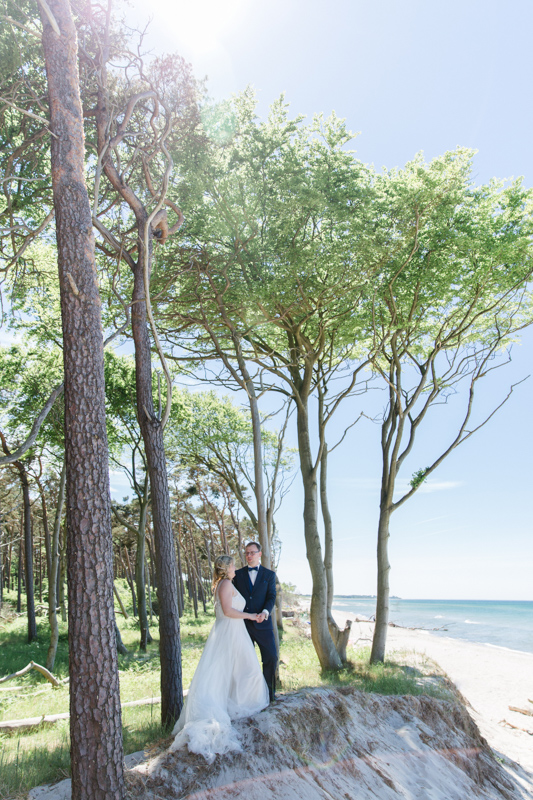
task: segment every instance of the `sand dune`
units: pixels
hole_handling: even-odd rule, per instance
[[[164,754],[150,763],[137,767],[130,775],[130,796],[144,800],[160,798],[188,798],[192,800],[222,800],[229,797],[250,800],[375,800],[430,800],[465,800],[474,796],[480,800],[519,800],[527,797],[514,775],[507,775],[493,755],[468,714],[460,704],[427,697],[387,697],[359,692],[351,687],[307,689],[286,696],[252,719],[235,723],[243,744],[243,753],[226,753],[208,767],[202,757],[182,750]]]
[[[436,662],[448,676],[466,700],[472,717],[498,757],[516,762],[529,774],[531,797],[533,797],[533,718],[509,710],[509,706],[533,710],[533,670],[533,654],[524,653],[486,645],[469,643],[448,637],[437,636],[429,632],[390,627],[388,635],[387,656],[397,652],[422,654]],[[373,623],[353,621],[351,642],[357,646],[370,643],[373,632]],[[349,618],[355,621],[355,616],[335,612],[335,618],[340,626]],[[510,728],[506,722],[526,730],[522,731]]]

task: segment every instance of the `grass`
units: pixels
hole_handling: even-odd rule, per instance
[[[342,670],[331,672],[321,671],[312,642],[302,630],[302,623],[297,619],[296,623],[286,622],[280,647],[280,677],[282,684],[282,693],[293,692],[306,687],[331,686],[351,686],[362,691],[386,695],[415,695],[426,694],[442,699],[452,699],[452,694],[446,682],[435,676],[435,665],[428,659],[417,657],[417,667],[405,662],[416,660],[401,654],[395,654],[395,658],[387,660],[384,664],[370,664],[370,647],[359,648],[350,654],[350,661]]]
[[[355,686],[363,691],[384,694],[429,694],[450,699],[450,694],[441,681],[435,681],[431,664],[419,664],[414,668],[398,660],[379,665],[369,665],[369,650],[362,649],[356,652],[351,664],[339,672],[322,673],[312,643],[306,634],[308,627],[304,618],[298,617],[293,621],[287,620],[281,637],[280,658],[281,694],[316,686]],[[68,777],[70,769],[68,719],[54,724],[43,724],[31,730],[0,734],[0,800],[24,796],[31,787]],[[137,620],[132,617],[125,619],[118,613],[117,618],[123,641],[129,651],[127,655],[119,656],[119,669],[121,702],[157,697],[161,694],[156,618],[152,631],[153,641],[145,654],[139,650]],[[68,712],[68,684],[55,688],[33,669],[23,677],[11,680],[0,686],[0,721]],[[45,665],[49,635],[46,617],[38,618],[38,640],[28,645],[25,615],[15,615],[9,602],[16,599],[8,595],[0,620],[0,676],[11,674],[26,666],[32,660]],[[167,735],[160,725],[160,704],[123,708],[123,737],[125,754],[149,748]],[[196,619],[189,607],[181,621],[183,683],[186,688],[190,683],[214,618],[212,610]],[[66,624],[60,623],[60,642],[53,674],[60,679],[68,677],[68,653]],[[131,598],[124,582],[116,582],[127,610]]]

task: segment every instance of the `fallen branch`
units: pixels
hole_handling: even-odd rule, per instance
[[[518,707],[510,706],[509,705],[509,710],[533,717],[533,711],[532,711],[528,709],[522,709]]]
[[[510,724],[506,719],[500,721],[500,723],[509,727],[516,730],[527,733],[528,735],[533,736],[533,731],[527,730],[529,729],[522,728],[511,723]]]
[[[70,713],[66,712],[66,713],[51,715],[43,715],[39,717],[29,718],[21,720],[16,720],[0,722],[0,730],[7,730],[12,731],[24,728],[29,728],[36,727],[44,722],[50,723],[54,723],[61,720],[68,719]]]
[[[369,637],[360,637],[350,642],[354,648],[360,642],[371,642],[373,638]]]
[[[22,676],[28,672],[33,668],[40,672],[43,676],[55,686],[58,687],[62,684],[44,667],[40,665],[35,662],[31,661],[25,668],[21,670],[10,675],[4,677],[0,679],[0,683],[5,682],[13,678]]]
[[[0,722],[0,730],[6,730],[11,731],[36,727],[44,723],[53,723],[70,718],[68,712],[51,715],[43,715],[38,717]],[[161,702],[161,697],[155,697],[151,698],[146,698],[121,704],[121,708],[145,705],[157,704]]]

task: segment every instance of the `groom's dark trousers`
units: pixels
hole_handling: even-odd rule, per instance
[[[260,623],[250,620],[245,620],[245,624],[252,641],[258,645],[261,655],[264,677],[267,684],[271,702],[275,697],[275,678],[277,661],[278,657],[273,627],[273,612],[276,596],[276,577],[274,572],[259,565],[257,576],[254,585],[250,580],[247,566],[236,571],[233,581],[236,588],[245,599],[246,603],[244,611],[255,614],[260,614],[264,609],[270,613],[268,619]]]

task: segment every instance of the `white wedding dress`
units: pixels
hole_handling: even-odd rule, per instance
[[[189,751],[200,754],[211,764],[217,754],[242,750],[237,733],[231,725],[231,720],[250,716],[265,708],[269,703],[269,693],[253,644],[247,632],[243,619],[226,617],[216,593],[215,598],[215,622],[210,632],[189,689],[181,715],[174,728],[175,739],[169,750],[188,746]],[[244,609],[245,601],[241,594],[233,587],[232,607],[240,611]]]

